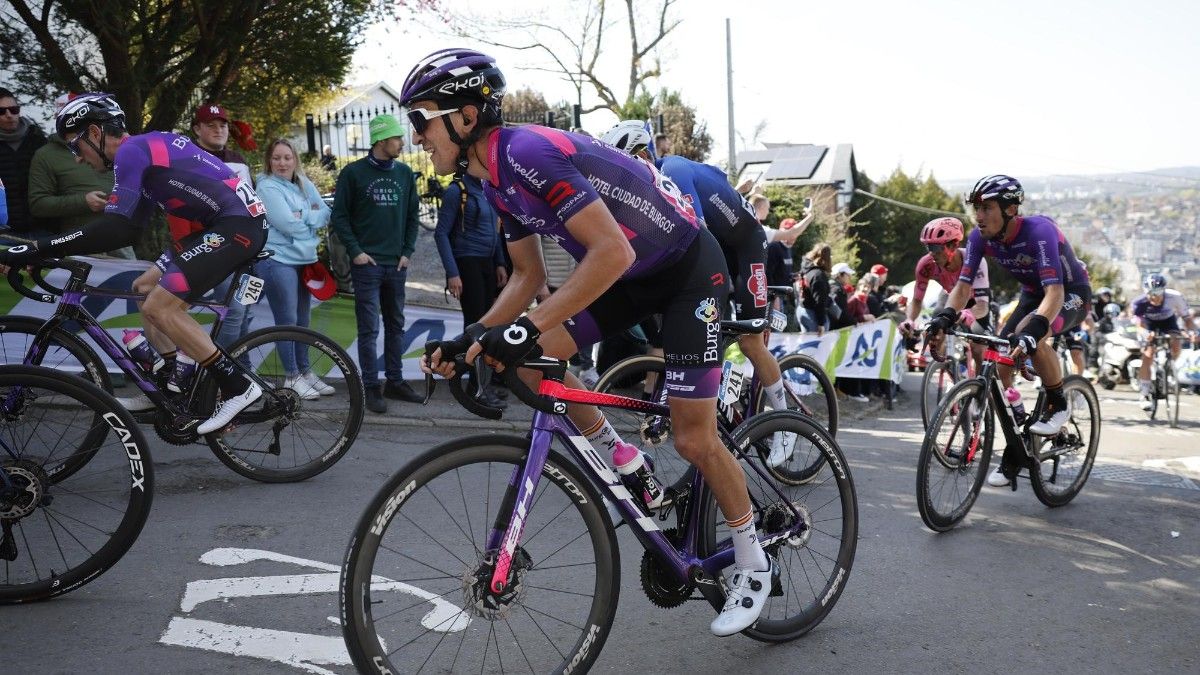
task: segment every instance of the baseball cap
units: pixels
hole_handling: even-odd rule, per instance
[[[888,268],[881,264],[876,264],[871,268],[871,272],[877,275],[886,275],[888,272]]]
[[[394,137],[406,135],[404,129],[400,122],[393,115],[387,114],[381,114],[371,119],[369,123],[370,139],[371,144]]]
[[[320,261],[306,265],[303,269],[303,281],[313,297],[320,301],[328,300],[336,294],[337,285],[329,271]]]
[[[210,103],[199,105],[195,110],[193,124],[202,124],[217,119],[229,122],[229,116],[226,110],[220,105]]]
[[[779,227],[782,230],[789,230],[797,225],[797,220],[793,218],[786,218],[781,221]]]
[[[835,276],[844,272],[853,275],[854,273],[853,269],[849,265],[845,263],[838,263],[833,266],[831,272]]]

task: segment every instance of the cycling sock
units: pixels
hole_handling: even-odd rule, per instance
[[[753,518],[753,511],[748,511],[745,515],[739,518],[728,520],[728,524],[733,533],[733,539],[735,558],[734,566],[741,569],[760,571],[768,569],[769,565],[765,554],[758,540]]]
[[[615,430],[604,415],[600,413],[598,420],[588,429],[583,432],[588,441],[595,445],[598,443],[607,450],[610,456],[618,442],[622,441]]]
[[[227,399],[244,393],[249,387],[251,383],[249,379],[238,373],[233,362],[219,350],[215,350],[213,354],[201,361],[200,366],[207,369],[217,382],[223,398]]]
[[[1044,387],[1046,394],[1047,404],[1051,410],[1056,411],[1066,410],[1067,406],[1063,390],[1062,381],[1055,386],[1045,385]]]
[[[775,410],[783,410],[787,408],[785,392],[782,377],[780,380],[771,385],[764,386],[764,391],[767,397],[768,404]]]

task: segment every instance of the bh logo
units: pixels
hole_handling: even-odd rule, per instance
[[[695,312],[695,316],[700,320],[706,323],[716,322],[719,316],[719,312],[715,298],[706,298],[701,301]]]

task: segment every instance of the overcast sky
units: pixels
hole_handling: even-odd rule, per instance
[[[681,0],[677,15],[684,20],[659,51],[665,66],[660,85],[681,91],[708,124],[716,145],[711,161],[727,157],[725,18],[733,19],[735,127],[748,141],[760,120],[767,124],[759,140],[826,144],[853,143],[859,167],[877,180],[899,165],[907,172],[928,171],[940,179],[969,179],[997,171],[1016,175],[1081,174],[1200,165],[1200,92],[1198,88],[1200,1],[1007,0],[1003,2],[858,0],[847,3],[751,0],[725,1]],[[545,58],[457,40],[411,25],[373,27],[355,59],[355,82],[383,79],[399,87],[410,66],[425,53],[456,42],[488,51],[499,60],[512,89],[526,85],[543,92],[548,100],[575,99],[572,87],[529,66],[546,65]],[[606,42],[604,75],[619,92],[625,90],[628,55],[623,3],[609,3],[620,22]],[[506,0],[506,7],[553,8],[541,16],[561,21],[563,1]],[[606,112],[584,117],[587,130],[601,132],[616,120]],[[493,1],[456,0],[445,5],[496,8]]]

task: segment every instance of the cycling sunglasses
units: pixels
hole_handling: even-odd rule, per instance
[[[77,134],[74,138],[66,143],[67,147],[74,157],[80,157],[80,151],[79,144],[83,137],[83,132]]]
[[[435,119],[460,110],[459,108],[450,108],[452,109],[439,110],[411,109],[407,115],[411,125],[416,133],[424,135],[428,127],[431,120]]]
[[[22,106],[16,105],[14,106],[0,106],[0,112],[6,112],[12,115],[19,115]]]
[[[949,244],[926,244],[926,249],[930,254],[943,253],[950,253],[955,247]]]

